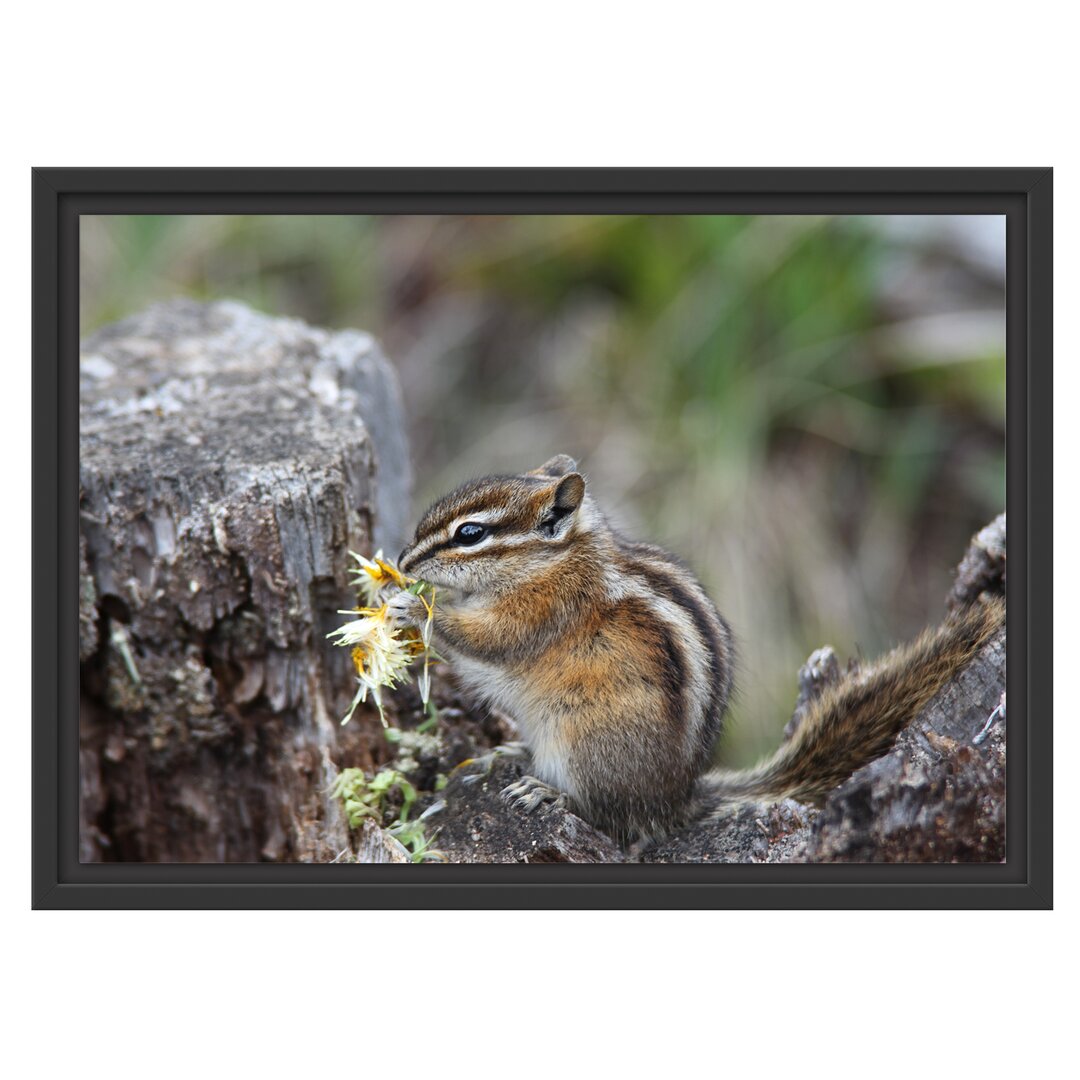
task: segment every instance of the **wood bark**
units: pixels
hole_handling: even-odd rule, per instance
[[[394,372],[370,336],[353,331],[330,333],[296,321],[263,316],[236,303],[174,302],[94,333],[81,347],[80,466],[81,860],[202,861],[331,860],[350,849],[350,832],[328,789],[341,764],[373,768],[386,756],[381,731],[365,724],[339,725],[354,688],[349,657],[324,638],[356,600],[346,576],[348,551],[399,550],[408,511],[409,477],[404,420]]]

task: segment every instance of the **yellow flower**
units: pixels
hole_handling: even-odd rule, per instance
[[[350,550],[350,554],[359,565],[349,571],[354,578],[354,583],[364,596],[369,606],[375,606],[378,602],[379,593],[385,588],[392,585],[403,589],[414,583],[415,579],[408,578],[383,557],[383,551],[379,549],[372,561]]]
[[[380,550],[372,561],[350,552],[360,567],[351,571],[367,602],[366,606],[338,613],[357,616],[327,635],[336,645],[349,647],[357,675],[358,689],[342,722],[347,723],[360,703],[364,702],[370,694],[378,709],[382,723],[386,726],[381,694],[382,687],[394,688],[400,681],[409,679],[407,668],[414,659],[422,655],[424,662],[419,684],[422,701],[427,706],[430,693],[429,666],[434,608],[434,589],[407,577],[383,558]],[[389,624],[387,604],[380,599],[384,589],[404,589],[413,585],[428,614],[423,628],[398,628]],[[430,602],[421,592],[431,589]]]

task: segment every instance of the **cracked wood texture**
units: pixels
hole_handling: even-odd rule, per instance
[[[355,604],[346,573],[347,550],[399,549],[408,513],[409,474],[400,392],[392,369],[368,334],[326,331],[293,320],[265,317],[239,304],[183,302],[164,304],[94,334],[82,344],[80,371],[80,859],[180,862],[329,861],[350,849],[349,829],[328,789],[342,764],[375,768],[385,752],[377,724],[338,725],[354,688],[348,654],[327,644],[325,634],[341,621],[335,611]]]

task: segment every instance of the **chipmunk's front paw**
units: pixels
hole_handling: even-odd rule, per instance
[[[427,609],[419,596],[403,590],[390,598],[387,602],[387,620],[395,627],[419,626],[427,618]]]
[[[527,813],[533,813],[540,805],[549,804],[562,807],[567,805],[567,795],[532,776],[527,775],[502,790],[501,797],[512,806]]]

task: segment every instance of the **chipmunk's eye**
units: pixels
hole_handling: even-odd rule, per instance
[[[477,543],[485,537],[489,531],[488,527],[484,525],[472,522],[466,522],[459,526],[455,532],[454,537],[455,542],[464,545],[472,545]]]

